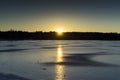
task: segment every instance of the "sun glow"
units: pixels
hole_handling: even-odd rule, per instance
[[[57,29],[57,33],[59,34],[62,34],[63,32],[63,30],[61,29]]]

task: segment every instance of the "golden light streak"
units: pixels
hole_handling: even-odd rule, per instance
[[[62,46],[60,45],[58,45],[57,54],[56,63],[58,63],[57,65],[56,66],[56,75],[55,80],[64,80],[65,77],[64,72],[64,66],[60,64],[58,64],[64,61],[63,60],[63,55]]]
[[[57,52],[58,50],[57,55],[57,63],[59,63],[63,61],[63,54],[61,44],[60,46],[59,44],[58,48]]]

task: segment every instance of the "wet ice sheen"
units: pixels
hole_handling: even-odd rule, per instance
[[[120,71],[120,52],[120,46],[120,41],[98,41],[70,40],[45,40],[47,41],[42,40],[34,41],[27,40],[25,41],[0,41],[0,80],[16,80],[14,79],[23,80],[29,80],[27,79],[36,80],[84,80],[120,80],[120,75],[119,77]],[[8,78],[8,74],[10,74],[9,76]]]

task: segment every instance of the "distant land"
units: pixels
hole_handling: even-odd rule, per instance
[[[20,31],[15,31],[11,30],[9,31],[0,31],[0,40],[120,40],[120,33],[110,33],[94,32],[63,32],[62,35],[60,35],[56,32],[51,32],[53,31],[49,32],[45,32],[39,31],[34,32]]]

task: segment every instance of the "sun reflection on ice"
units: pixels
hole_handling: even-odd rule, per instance
[[[59,45],[57,51],[57,63],[59,63],[63,61],[63,54],[61,45]]]
[[[63,56],[62,45],[58,45],[57,52],[56,64],[57,62],[58,64],[56,66],[56,76],[55,80],[65,80],[65,75],[64,72],[65,74],[64,70],[64,66],[59,63],[63,62]]]

